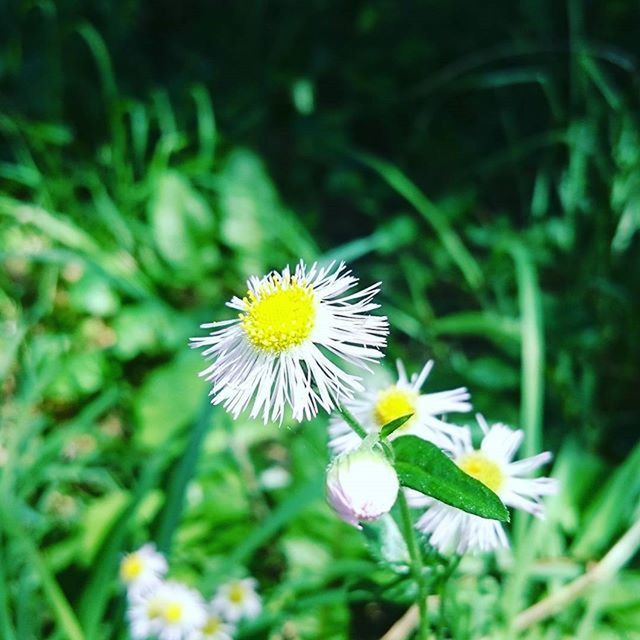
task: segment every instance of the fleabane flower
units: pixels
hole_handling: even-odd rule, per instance
[[[399,482],[395,469],[382,452],[364,446],[356,450],[341,454],[332,461],[327,471],[326,484],[326,493],[328,502],[340,518],[357,528],[361,528],[359,523],[373,521],[390,511],[396,500],[399,488]]]
[[[411,418],[391,435],[390,439],[404,435],[414,435],[432,442],[441,448],[452,449],[452,439],[461,438],[464,429],[447,423],[438,417],[451,412],[467,412],[471,410],[470,395],[466,388],[462,387],[453,390],[423,394],[419,393],[433,367],[433,360],[428,361],[419,373],[408,377],[403,362],[397,360],[397,380],[386,386],[369,390],[359,398],[344,404],[369,433],[376,432],[384,425],[402,416],[413,414]],[[331,419],[329,429],[330,440],[329,445],[334,453],[340,453],[357,448],[362,440],[337,413]]]
[[[137,550],[124,556],[120,564],[120,577],[122,581],[127,587],[130,593],[137,591],[146,589],[160,582],[167,572],[168,566],[166,558],[158,551],[153,543],[147,543]]]
[[[248,290],[243,298],[234,297],[227,305],[238,312],[237,318],[201,325],[213,330],[208,336],[192,338],[191,347],[204,349],[203,356],[214,361],[200,375],[212,383],[212,404],[220,404],[236,418],[249,404],[251,417],[262,416],[265,423],[270,420],[282,422],[286,405],[291,407],[294,420],[311,419],[318,411],[318,405],[330,413],[344,399],[353,398],[353,392],[362,390],[360,378],[348,373],[331,359],[330,355],[361,368],[383,357],[382,349],[386,344],[388,325],[386,317],[368,314],[379,306],[372,301],[380,288],[380,282],[360,291],[350,292],[358,282],[343,263],[322,268],[314,264],[308,269],[301,260],[293,272],[287,267],[281,272],[274,271],[262,278],[252,277],[247,284]]]
[[[130,601],[128,613],[131,635],[134,640],[144,640],[151,637],[161,640],[191,640],[192,635],[205,624],[207,617],[204,603],[199,593],[180,583],[169,581],[160,583],[143,593],[134,594]]]
[[[215,610],[211,605],[207,611],[207,615],[204,624],[200,627],[190,636],[188,640],[231,640],[236,628],[231,624],[225,621],[221,614]]]
[[[223,619],[233,623],[243,619],[251,619],[258,616],[262,608],[261,599],[256,590],[258,583],[254,578],[246,578],[231,581],[220,586],[211,602],[211,606],[213,610],[221,615]]]
[[[557,481],[547,477],[531,478],[523,477],[550,461],[552,456],[549,451],[514,462],[512,460],[522,442],[524,435],[521,430],[514,430],[503,424],[497,423],[489,426],[482,416],[478,414],[477,419],[484,434],[479,451],[472,448],[470,432],[465,438],[456,441],[452,457],[460,468],[495,492],[506,505],[526,511],[539,518],[544,518],[544,508],[541,501],[543,496],[554,494],[557,490]],[[416,523],[418,529],[429,536],[429,543],[444,553],[453,552],[460,554],[476,551],[486,552],[509,545],[503,525],[498,521],[479,517],[412,491],[408,500],[412,506],[427,506],[427,510]]]

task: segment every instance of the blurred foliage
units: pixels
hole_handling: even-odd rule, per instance
[[[476,408],[489,417],[525,427],[529,452],[542,446],[558,451],[555,473],[565,487],[543,525],[515,527],[515,557],[463,562],[447,623],[459,638],[484,635],[603,555],[639,513],[637,387],[640,340],[640,125],[638,118],[637,4],[630,2],[394,3],[389,1],[282,3],[58,2],[11,0],[0,7],[0,421],[0,637],[5,638],[124,638],[123,605],[115,574],[122,552],[151,538],[170,550],[179,575],[211,591],[224,577],[245,567],[259,579],[268,605],[263,617],[243,630],[243,638],[379,638],[414,598],[405,572],[378,561],[393,549],[393,527],[367,532],[367,545],[329,512],[320,495],[327,454],[325,421],[268,428],[203,408],[207,388],[195,375],[202,363],[185,345],[200,324],[224,313],[224,301],[241,292],[245,276],[302,259],[346,258],[365,282],[383,280],[383,306],[393,326],[389,352],[419,366],[430,356],[438,362],[430,387],[469,385]],[[528,638],[640,638],[638,566],[617,575],[606,591],[570,605],[549,624],[528,630]]]

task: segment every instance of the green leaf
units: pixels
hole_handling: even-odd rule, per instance
[[[400,573],[406,573],[410,561],[408,549],[397,524],[390,514],[387,514],[376,521],[362,524],[363,533],[370,551],[377,560],[385,562],[394,570]]]
[[[148,449],[152,449],[171,441],[197,414],[205,386],[198,378],[197,373],[202,364],[200,358],[193,352],[185,352],[174,360],[152,371],[145,380],[133,403],[137,422],[137,428],[134,436],[137,445]]]
[[[415,436],[402,436],[391,442],[396,456],[395,467],[401,484],[437,499],[449,505],[478,516],[505,522],[509,521],[508,511],[497,495],[482,483],[465,473],[437,447],[431,443]]]
[[[383,426],[380,431],[380,436],[382,439],[386,438],[390,435],[395,431],[404,425],[414,414],[408,414],[397,418],[384,425]]]

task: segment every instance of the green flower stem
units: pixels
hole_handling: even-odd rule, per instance
[[[427,640],[429,629],[427,605],[427,590],[423,572],[423,565],[410,511],[404,492],[401,490],[398,495],[398,503],[400,510],[403,528],[403,533],[410,557],[411,563],[411,569],[418,587],[418,593],[416,602],[419,612],[419,631],[418,636],[419,640]]]
[[[368,433],[351,413],[344,407],[339,407],[338,411],[339,411],[342,416],[347,423],[358,436],[363,439],[367,438]]]
[[[419,612],[419,629],[418,640],[428,640],[428,633],[429,629],[427,605],[427,587],[424,580],[422,560],[408,504],[402,488],[397,496],[402,520],[403,533],[410,557],[411,563],[411,569],[418,587],[417,605]],[[353,415],[346,408],[342,407],[338,409],[343,418],[356,434],[364,440],[368,435],[366,431]]]

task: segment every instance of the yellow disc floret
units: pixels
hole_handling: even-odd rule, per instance
[[[214,616],[209,616],[207,620],[202,628],[202,633],[206,635],[213,635],[222,629],[222,623],[221,619],[217,616],[213,615]]]
[[[499,466],[494,462],[489,459],[480,451],[475,451],[465,455],[457,461],[458,466],[469,475],[481,482],[494,492],[498,492],[504,484],[505,477]]]
[[[297,281],[296,276],[281,278],[274,274],[255,292],[249,291],[244,299],[246,310],[240,316],[242,326],[250,343],[259,350],[277,355],[303,343],[310,335],[314,327],[316,315],[313,290],[306,283]]]
[[[410,414],[415,414],[416,410],[415,404],[418,396],[418,394],[414,392],[401,389],[394,385],[380,392],[374,407],[374,419],[379,428],[398,418]],[[399,429],[401,430],[409,426],[413,419],[413,416]]]
[[[228,597],[229,601],[235,604],[241,604],[245,599],[246,595],[246,591],[244,585],[240,582],[235,582],[230,585],[228,593]]]
[[[165,605],[162,615],[164,619],[167,623],[175,623],[180,622],[183,616],[183,606],[179,603],[174,602],[170,602]]]
[[[120,568],[120,575],[122,580],[127,583],[134,581],[140,576],[144,568],[144,563],[138,553],[133,553],[128,555],[122,560]]]

